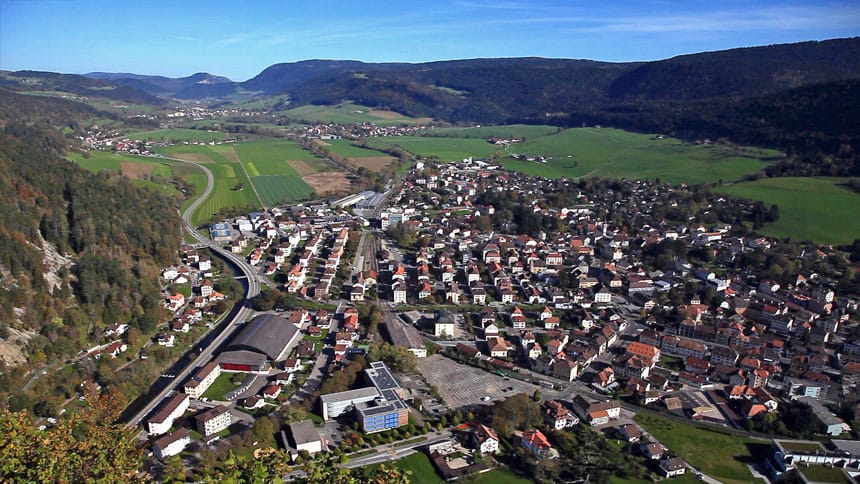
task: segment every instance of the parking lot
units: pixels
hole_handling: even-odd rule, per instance
[[[450,408],[456,408],[481,404],[490,404],[495,400],[499,400],[518,393],[532,394],[537,386],[512,379],[505,378],[468,365],[462,364],[440,355],[433,355],[426,358],[418,358],[418,369],[430,384],[435,386]]]

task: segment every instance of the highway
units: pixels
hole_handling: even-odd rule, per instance
[[[201,164],[170,158],[172,160],[193,164],[205,172],[207,176],[207,185],[204,191],[185,211],[182,215],[183,228],[198,241],[198,246],[206,246],[213,252],[240,270],[247,282],[244,285],[246,292],[242,300],[237,302],[239,309],[232,312],[232,318],[222,325],[220,332],[211,339],[207,337],[199,353],[190,363],[181,368],[177,368],[186,358],[180,359],[180,364],[174,366],[173,379],[169,384],[164,385],[152,399],[137,413],[129,419],[127,426],[134,427],[142,424],[144,418],[150,414],[177,386],[183,384],[192,371],[208,362],[219,347],[232,336],[239,324],[246,320],[253,312],[248,305],[248,300],[260,293],[260,277],[255,269],[244,260],[232,253],[223,249],[219,244],[213,242],[198,232],[189,219],[193,213],[212,192],[214,184],[214,177],[211,171]]]

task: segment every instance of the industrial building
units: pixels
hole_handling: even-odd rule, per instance
[[[256,317],[252,320],[236,335],[232,338],[218,358],[221,368],[228,371],[257,372],[267,371],[271,364],[285,359],[300,337],[299,327],[284,318],[271,314],[263,314]]]

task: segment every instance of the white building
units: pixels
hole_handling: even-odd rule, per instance
[[[291,444],[295,448],[297,452],[306,451],[312,455],[323,450],[322,440],[319,434],[316,430],[311,420],[306,420],[290,424],[289,427],[292,440]]]
[[[157,458],[163,460],[178,454],[183,451],[190,442],[190,435],[186,429],[182,428],[176,431],[163,436],[155,441],[152,446],[153,452]]]
[[[195,417],[196,425],[198,432],[206,438],[221,431],[228,428],[232,422],[232,415],[228,407],[221,405],[209,409],[200,414]]]
[[[166,433],[173,425],[174,420],[184,414],[189,407],[190,401],[189,396],[183,393],[177,393],[168,399],[166,403],[162,405],[158,412],[147,422],[148,432],[152,435],[158,435]]]
[[[221,366],[216,362],[210,362],[199,369],[185,384],[184,391],[190,398],[199,399],[208,389],[221,373]]]

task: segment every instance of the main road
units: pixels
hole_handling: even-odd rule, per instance
[[[183,383],[190,373],[198,367],[205,365],[212,357],[215,350],[231,337],[240,323],[246,320],[253,311],[249,308],[248,301],[260,292],[260,277],[256,270],[243,259],[228,251],[199,233],[191,222],[191,215],[205,200],[212,192],[214,184],[214,177],[211,171],[201,164],[170,158],[174,160],[192,164],[203,170],[207,177],[207,184],[205,190],[193,203],[188,206],[182,216],[183,229],[193,236],[200,246],[208,247],[211,251],[239,269],[247,282],[244,286],[246,290],[245,294],[241,301],[237,301],[241,308],[233,312],[232,318],[221,325],[220,332],[205,345],[191,362],[175,374],[171,383],[166,385],[137,413],[130,418],[127,425],[133,427],[140,425],[145,417],[151,413],[178,385]]]

